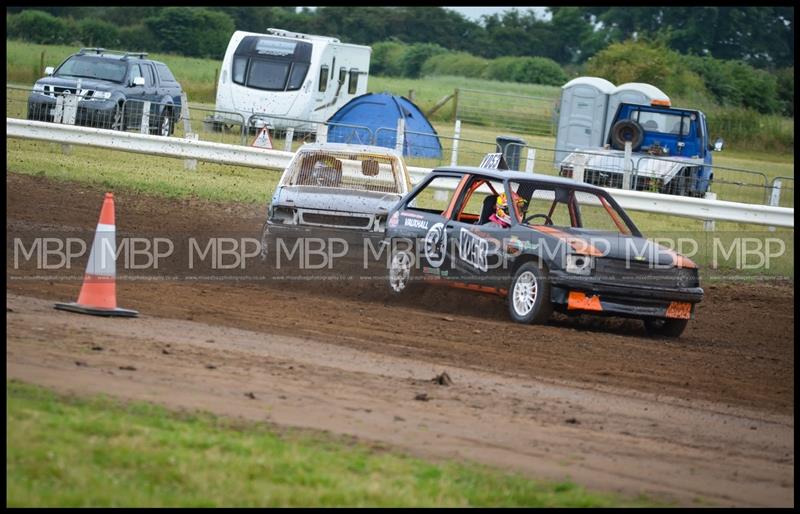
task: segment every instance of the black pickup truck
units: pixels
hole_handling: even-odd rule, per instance
[[[101,48],[85,48],[69,57],[54,70],[51,66],[46,69],[47,76],[37,81],[28,100],[28,119],[42,121],[54,121],[57,111],[64,104],[57,99],[73,95],[79,96],[74,124],[116,130],[140,129],[145,103],[150,102],[148,126],[150,134],[171,135],[180,116],[182,87],[165,64],[147,58],[147,54],[142,52],[130,53],[108,52]]]

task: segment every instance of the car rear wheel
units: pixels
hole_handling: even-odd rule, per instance
[[[162,113],[159,119],[159,124],[157,132],[157,135],[164,136],[170,136],[173,132],[173,128],[172,113],[171,109],[165,108]]]
[[[511,283],[508,296],[508,303],[510,315],[515,322],[527,324],[534,323],[538,324],[546,322],[552,313],[552,305],[550,301],[550,287],[546,270],[535,262],[527,262],[518,269]]]
[[[117,104],[113,113],[110,128],[112,130],[116,130],[120,131],[124,130],[123,119],[124,112],[123,111],[123,104]]]
[[[647,319],[643,320],[644,326],[646,331],[650,336],[676,338],[682,334],[688,323],[688,319],[669,319],[657,318],[655,319]]]

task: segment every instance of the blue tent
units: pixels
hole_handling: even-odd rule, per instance
[[[436,131],[418,107],[404,97],[392,95],[388,93],[368,93],[352,99],[329,118],[327,141],[332,142],[358,144],[371,144],[395,149],[396,143],[397,123],[401,116],[405,119],[405,131],[403,150],[403,156],[410,157],[440,158],[442,154],[442,147]]]

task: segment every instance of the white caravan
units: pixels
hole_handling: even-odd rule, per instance
[[[352,98],[366,93],[371,51],[370,47],[343,43],[334,38],[290,32],[285,30],[269,28],[266,34],[237,31],[232,36],[223,60],[217,88],[216,109],[215,122],[251,123],[256,127],[267,126],[278,129],[292,127],[302,131],[315,132],[317,127],[307,121],[323,122]],[[229,113],[239,113],[240,117]]]

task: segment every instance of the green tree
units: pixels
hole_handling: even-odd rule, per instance
[[[84,18],[78,22],[78,32],[81,43],[88,46],[114,49],[118,47],[120,43],[119,30],[116,26],[108,22],[99,19],[91,18]]]
[[[217,11],[213,11],[205,8],[169,7],[162,10],[158,16],[146,19],[144,23],[152,32],[160,42],[161,50],[196,57],[207,57],[221,59],[227,47],[228,42],[235,29],[233,21],[227,14]]]
[[[403,72],[403,76],[414,78],[419,77],[422,67],[426,60],[435,55],[445,53],[446,49],[438,45],[425,43],[417,43],[410,46],[403,56],[401,61]]]
[[[46,12],[38,10],[25,10],[17,14],[7,16],[7,35],[11,37],[42,44],[52,44],[71,43],[74,33],[68,21],[54,16]]]
[[[398,77],[403,75],[403,70],[402,63],[403,57],[409,46],[395,41],[384,41],[372,45],[372,53],[370,63],[370,72],[375,75],[396,76]]]

